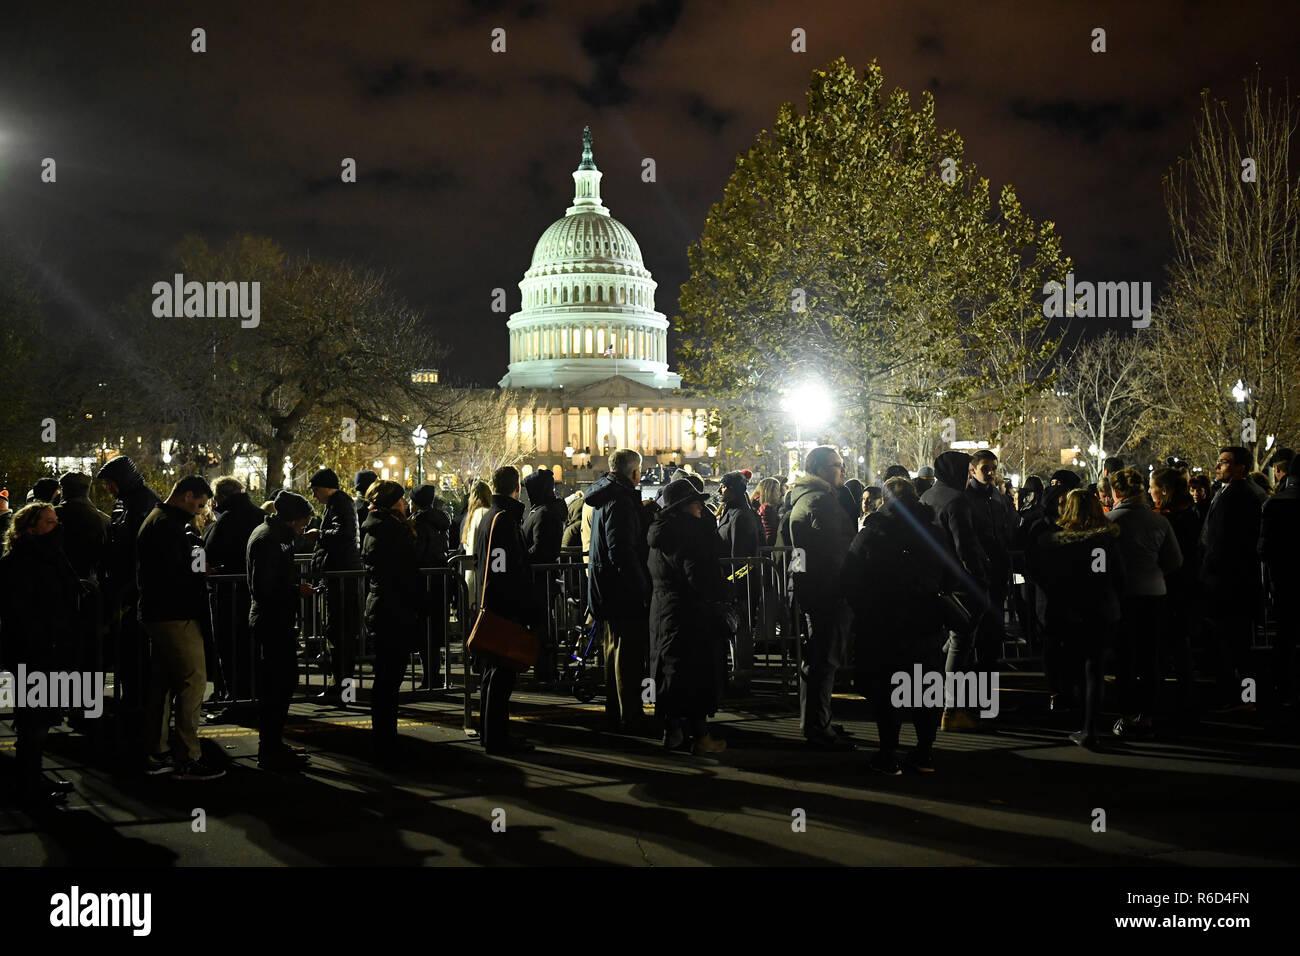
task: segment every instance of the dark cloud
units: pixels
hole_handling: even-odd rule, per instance
[[[610,106],[622,104],[634,98],[635,92],[624,79],[623,74],[628,66],[638,61],[643,50],[651,44],[665,39],[672,33],[684,8],[684,0],[654,0],[641,4],[629,11],[618,11],[586,26],[581,32],[580,42],[583,50],[594,62],[593,74],[587,84],[580,88],[580,97],[591,106]]]
[[[356,184],[342,183],[340,165],[340,172],[328,177],[310,178],[304,181],[303,187],[307,195],[316,195],[331,188],[354,189],[361,187],[370,187],[388,191],[397,190],[429,193],[449,190],[459,185],[458,177],[448,168],[439,163],[416,169],[406,169],[389,166],[367,168],[363,160],[358,163]]]
[[[737,112],[717,107],[709,103],[701,96],[692,94],[687,97],[686,109],[689,117],[713,133],[719,133],[729,124],[737,118]]]
[[[1074,99],[1038,100],[1019,98],[1012,101],[1008,108],[1013,117],[1056,130],[1078,134],[1084,142],[1097,142],[1111,132],[1148,132],[1164,128],[1170,116],[1168,109],[1151,105],[1130,104],[1116,99],[1089,103]]]

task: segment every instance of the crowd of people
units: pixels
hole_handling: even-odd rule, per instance
[[[356,638],[363,621],[374,656],[370,700],[374,761],[389,767],[405,760],[398,728],[398,690],[413,653],[422,656],[424,685],[433,687],[449,614],[448,589],[427,586],[421,569],[446,567],[457,553],[471,556],[462,622],[477,608],[543,634],[550,609],[544,572],[566,551],[586,561],[586,610],[603,643],[606,728],[614,733],[660,738],[666,750],[716,755],[727,745],[709,726],[727,690],[728,654],[743,672],[752,587],[739,586],[746,563],[776,548],[798,616],[782,624],[799,634],[799,727],[809,746],[827,751],[856,749],[831,707],[837,674],[852,658],[854,687],[872,702],[881,745],[868,764],[878,773],[933,772],[937,732],[971,730],[979,718],[949,694],[941,707],[891,705],[892,677],[913,671],[958,675],[996,671],[1004,648],[1008,612],[1041,644],[1052,710],[1077,713],[1076,744],[1183,729],[1200,719],[1195,651],[1215,674],[1216,707],[1290,707],[1294,700],[1300,480],[1288,451],[1272,455],[1273,478],[1255,471],[1249,449],[1224,447],[1209,477],[1173,459],[1146,472],[1111,458],[1095,486],[1066,469],[1011,489],[990,450],[945,452],[915,474],[893,464],[876,487],[849,478],[836,448],[812,448],[794,481],[742,471],[722,475],[715,510],[701,478],[681,470],[652,498],[642,498],[640,454],[627,448],[611,453],[608,472],[583,490],[561,498],[551,471],[502,468],[472,486],[456,515],[429,484],[409,489],[364,470],[354,477],[355,498],[326,467],[307,482],[313,501],[286,488],[259,506],[236,478],[183,477],[162,499],[125,455],[112,459],[95,476],[116,503],[108,516],[90,503],[91,476],[74,473],[38,482],[16,512],[0,494],[0,652],[4,669],[113,671],[119,717],[146,773],[199,782],[222,776],[225,769],[204,757],[198,732],[207,682],[223,700],[257,700],[259,767],[301,771],[311,758],[282,735],[299,678],[300,614],[306,600],[321,594],[330,679],[321,701],[339,704],[356,672]],[[479,742],[488,754],[518,755],[534,746],[510,731],[510,699],[518,674],[508,661],[480,653],[473,662],[481,675]],[[28,707],[15,712],[17,783],[22,800],[43,805],[64,799],[70,785],[42,773],[42,751],[58,709]],[[1269,666],[1256,670],[1250,648],[1267,603],[1274,626]],[[1103,727],[1105,675],[1113,655],[1116,678],[1115,723]],[[236,576],[240,585],[218,599],[211,575]],[[918,744],[899,757],[902,722],[912,722]],[[295,557],[310,552],[310,572]]]

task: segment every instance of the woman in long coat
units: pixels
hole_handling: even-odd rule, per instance
[[[662,510],[657,514],[649,532],[649,568],[653,585],[650,614],[651,671],[656,681],[656,714],[664,719],[666,750],[692,749],[696,753],[718,753],[727,746],[708,732],[707,718],[716,712],[719,696],[721,653],[724,640],[724,585],[717,557],[716,532],[701,518],[705,497],[687,481],[672,481],[664,489]]]

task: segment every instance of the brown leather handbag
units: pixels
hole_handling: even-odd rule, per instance
[[[520,624],[485,608],[487,582],[490,575],[485,570],[483,588],[478,615],[467,642],[467,648],[471,654],[494,657],[500,665],[510,670],[522,672],[535,665],[539,652],[539,639]],[[492,551],[491,543],[496,521],[501,516],[499,511],[491,523],[486,548],[486,557],[490,565]]]

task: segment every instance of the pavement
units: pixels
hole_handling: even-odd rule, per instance
[[[204,747],[228,760],[228,775],[211,782],[187,782],[99,765],[86,738],[63,729],[52,734],[46,762],[77,786],[66,807],[34,818],[8,807],[0,808],[0,866],[155,866],[483,865],[1002,866],[1279,866],[1300,863],[1300,828],[1294,827],[1300,748],[1296,735],[1256,726],[1255,714],[1213,716],[1187,736],[1132,743],[1112,741],[1102,753],[1083,750],[1068,741],[1069,717],[1042,712],[1043,696],[1030,690],[1038,675],[1021,675],[1022,690],[1003,688],[1003,714],[972,732],[939,734],[935,774],[881,777],[866,770],[877,739],[866,701],[838,694],[834,710],[861,746],[853,753],[811,751],[802,741],[790,695],[730,701],[715,726],[729,748],[716,758],[666,754],[657,741],[602,733],[603,706],[537,690],[515,693],[513,730],[538,744],[533,754],[508,758],[487,756],[463,729],[462,699],[452,693],[403,702],[399,729],[410,760],[403,772],[381,772],[369,762],[369,716],[365,708],[295,703],[286,737],[310,748],[312,767],[299,775],[257,768],[255,729],[214,723],[203,729]],[[0,756],[12,756],[12,734],[0,737]],[[904,749],[915,740],[905,727]]]

